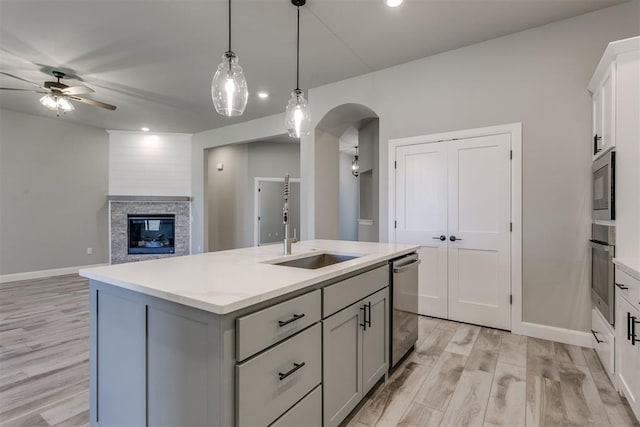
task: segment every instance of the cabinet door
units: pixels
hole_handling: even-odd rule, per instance
[[[387,343],[388,338],[389,312],[388,306],[389,304],[388,288],[385,288],[363,300],[363,303],[366,307],[365,321],[367,324],[366,331],[363,327],[362,337],[363,359],[362,363],[363,371],[362,377],[363,383],[363,393],[366,394],[386,372],[388,367],[389,352]]]
[[[615,145],[615,122],[614,118],[615,110],[615,102],[614,98],[615,84],[614,72],[615,64],[612,64],[609,72],[602,84],[602,139],[600,140],[602,152],[607,150]]]
[[[591,150],[593,157],[597,156],[601,151],[602,143],[602,121],[603,117],[602,102],[602,87],[599,87],[597,91],[593,95],[592,99],[593,111],[593,136]]]
[[[328,427],[337,426],[356,406],[364,395],[362,389],[362,325],[364,318],[361,314],[362,303],[358,302],[331,316],[323,321],[323,371],[324,425]]]
[[[618,331],[618,344],[616,349],[618,364],[618,381],[621,388],[631,407],[637,410],[640,404],[640,343],[637,339],[634,346],[628,334],[634,331],[634,327],[631,323],[635,319],[629,317],[634,316],[636,320],[640,321],[640,315],[636,309],[623,298],[618,295],[617,302],[617,319],[616,327]],[[635,324],[635,333],[636,337],[640,338],[640,324]]]

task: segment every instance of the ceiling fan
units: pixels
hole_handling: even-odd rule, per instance
[[[69,101],[75,101],[111,110],[115,110],[116,106],[102,102],[80,96],[86,94],[93,93],[95,90],[83,85],[69,86],[59,81],[65,77],[65,73],[53,70],[52,74],[58,81],[46,81],[43,86],[17,76],[4,72],[0,72],[0,74],[13,78],[37,87],[37,89],[29,89],[0,87],[0,90],[16,91],[31,92],[45,94],[40,99],[40,103],[45,107],[56,112],[58,117],[61,111],[64,113],[75,110],[73,104]]]

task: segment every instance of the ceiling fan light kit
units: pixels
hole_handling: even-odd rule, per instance
[[[293,138],[299,138],[310,133],[311,121],[310,110],[307,101],[304,96],[304,92],[299,87],[299,73],[300,33],[300,7],[305,5],[306,0],[291,0],[291,2],[297,9],[297,17],[296,70],[296,87],[292,92],[286,108],[285,117],[285,124],[289,136]]]
[[[52,74],[58,81],[45,81],[43,86],[17,76],[4,72],[0,72],[2,75],[16,79],[29,84],[38,88],[36,89],[0,88],[0,90],[20,91],[46,94],[40,98],[41,105],[50,110],[55,111],[58,118],[61,112],[66,113],[74,110],[75,108],[71,101],[76,101],[110,110],[116,110],[116,106],[91,99],[80,96],[78,96],[94,92],[91,88],[83,85],[79,85],[71,87],[59,81],[66,76],[62,71],[52,71]]]
[[[248,86],[241,67],[238,62],[238,57],[231,49],[231,0],[228,0],[228,18],[229,22],[228,31],[229,31],[228,38],[229,46],[227,51],[223,55],[223,60],[219,65],[212,81],[211,92],[213,103],[217,113],[223,116],[230,117],[241,116],[244,112],[248,99]]]

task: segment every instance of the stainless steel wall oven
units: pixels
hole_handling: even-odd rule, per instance
[[[591,289],[592,301],[594,305],[611,325],[614,325],[614,299],[615,280],[613,259],[615,255],[615,226],[592,224],[592,234],[590,242],[591,250]]]

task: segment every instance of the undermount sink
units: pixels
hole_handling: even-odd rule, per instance
[[[323,253],[295,259],[273,263],[273,265],[285,266],[308,269],[316,269],[339,263],[351,260],[360,257],[360,255],[351,255],[339,254]]]

